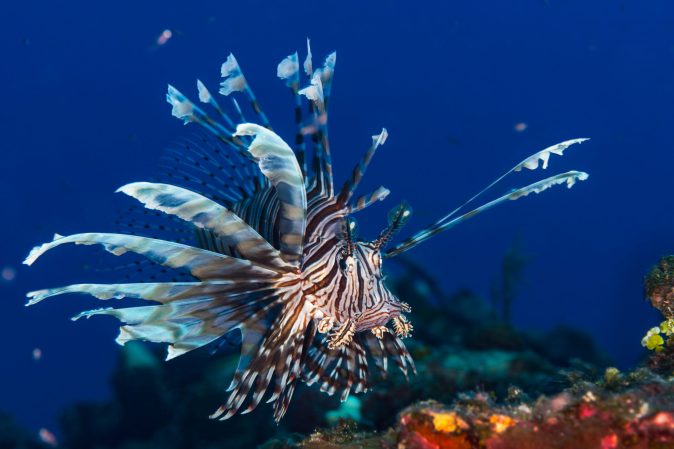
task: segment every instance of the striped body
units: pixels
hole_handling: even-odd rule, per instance
[[[25,261],[29,265],[47,251],[63,244],[100,245],[113,254],[135,253],[156,264],[189,274],[189,282],[157,282],[114,284],[79,284],[30,292],[28,306],[52,296],[69,293],[87,293],[103,301],[131,297],[150,301],[150,306],[97,309],[83,312],[74,319],[109,314],[122,322],[117,343],[139,340],[168,344],[168,360],[213,342],[236,330],[241,336],[241,357],[224,403],[211,417],[221,419],[252,411],[264,399],[273,404],[276,421],[284,416],[298,381],[319,385],[328,395],[340,391],[343,401],[349,394],[365,392],[372,384],[371,364],[384,376],[391,359],[406,376],[415,366],[402,340],[410,335],[412,326],[404,314],[411,310],[387,289],[382,274],[382,260],[408,250],[428,238],[502,202],[537,193],[557,184],[571,185],[588,177],[582,172],[563,173],[510,192],[478,208],[450,220],[459,208],[388,251],[386,246],[407,221],[412,211],[404,202],[390,211],[387,225],[374,241],[358,240],[352,215],[385,198],[390,191],[383,187],[355,199],[353,195],[375,153],[388,137],[386,129],[373,137],[371,145],[340,190],[334,188],[326,117],[337,55],[330,54],[321,68],[314,69],[310,49],[303,65],[309,85],[300,90],[300,67],[297,53],[286,57],[278,66],[278,76],[284,80],[293,97],[297,128],[293,148],[275,133],[232,54],[222,66],[221,95],[243,94],[259,125],[246,120],[243,109],[235,99],[228,113],[198,80],[199,99],[217,114],[214,118],[170,85],[167,96],[173,115],[185,122],[199,124],[211,137],[196,145],[190,141],[168,158],[170,183],[137,182],[120,187],[119,191],[139,201],[146,208],[168,215],[196,237],[195,244],[125,234],[87,233],[62,236],[33,249]],[[579,139],[552,146],[531,156],[506,173],[537,168],[540,160],[546,168],[550,154],[561,155],[568,146],[584,141]]]
[[[377,326],[382,326],[400,315],[403,306],[385,286],[381,275],[381,254],[365,243],[357,243],[352,256],[344,257],[340,241],[328,241],[319,246],[324,249],[316,251],[322,257],[303,269],[303,292],[307,300],[318,309],[321,317],[333,317],[337,326],[354,319],[357,331],[369,330]]]

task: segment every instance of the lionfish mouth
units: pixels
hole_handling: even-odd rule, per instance
[[[222,64],[219,94],[244,96],[244,108],[234,98],[228,107],[223,107],[201,81],[197,81],[199,101],[212,110],[211,115],[170,85],[166,96],[175,117],[202,126],[208,135],[198,144],[187,140],[169,160],[169,183],[137,182],[120,187],[119,191],[139,201],[145,208],[163,213],[182,224],[193,240],[185,241],[112,233],[83,233],[66,236],[56,235],[52,241],[34,248],[24,262],[29,265],[48,250],[64,244],[100,245],[115,256],[133,252],[163,267],[184,272],[188,281],[105,284],[86,283],[29,292],[29,306],[49,297],[69,293],[86,293],[102,300],[129,297],[150,301],[150,306],[94,309],[78,314],[74,319],[108,314],[122,322],[117,343],[140,340],[168,344],[168,360],[215,342],[234,330],[241,333],[241,357],[223,405],[210,417],[222,420],[254,410],[263,398],[273,404],[276,422],[285,415],[298,381],[320,384],[321,390],[331,395],[339,391],[344,401],[350,393],[367,392],[372,382],[367,365],[372,362],[383,375],[391,358],[406,377],[415,370],[413,361],[402,340],[411,335],[412,325],[401,312],[410,313],[406,303],[392,304],[383,315],[367,319],[367,314],[387,298],[383,292],[370,296],[367,303],[359,292],[380,269],[381,258],[393,257],[495,205],[564,184],[569,187],[588,178],[585,172],[569,171],[511,191],[466,213],[463,209],[506,176],[524,169],[546,168],[551,155],[561,155],[570,146],[587,139],[574,139],[551,146],[526,158],[454,211],[390,249],[384,249],[412,215],[405,202],[390,211],[388,224],[378,238],[366,245],[370,252],[361,254],[363,262],[354,269],[339,261],[362,249],[355,239],[350,216],[385,198],[390,191],[383,187],[355,199],[354,194],[374,154],[389,136],[385,128],[372,138],[371,145],[340,190],[334,189],[329,141],[327,137],[328,109],[337,54],[331,53],[320,68],[314,68],[309,47],[301,71],[297,52],[280,61],[277,73],[292,94],[297,130],[293,148],[275,133],[233,54]],[[337,224],[345,221],[348,225],[344,233]],[[245,118],[248,113],[254,114],[254,124]],[[337,313],[347,318],[335,320]],[[310,278],[311,292],[305,287]]]

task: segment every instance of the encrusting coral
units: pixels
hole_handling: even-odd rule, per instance
[[[538,336],[519,331],[496,317],[486,302],[467,290],[446,296],[431,278],[417,274],[418,267],[406,266],[406,272],[390,278],[392,290],[416,304],[417,338],[408,346],[417,361],[418,375],[406,381],[400,373],[377,381],[367,395],[352,396],[340,406],[339,397],[329,397],[311,389],[299,389],[297,404],[278,427],[269,416],[255,419],[242,415],[222,424],[204,418],[227,384],[223,381],[236,365],[236,354],[223,346],[218,357],[211,357],[208,351],[195,351],[191,358],[164,364],[153,346],[138,344],[125,346],[112,379],[112,399],[104,403],[74,405],[63,414],[60,447],[72,449],[156,448],[171,449],[202,447],[285,449],[674,449],[674,343],[671,322],[674,258],[664,258],[646,280],[646,294],[665,317],[664,324],[651,331],[646,343],[654,348],[646,365],[629,373],[610,367],[583,332],[562,328]]]
[[[664,319],[660,324],[649,329],[641,341],[642,346],[654,352],[649,361],[651,368],[660,373],[672,373],[674,369],[674,332],[674,256],[666,256],[661,258],[657,265],[653,267],[647,275],[644,282],[644,293],[653,307],[661,313]]]
[[[360,433],[354,428],[349,432],[341,427],[339,440],[331,432],[322,431],[316,432],[301,442],[285,447],[320,449],[372,448],[387,449],[636,449],[668,449],[674,447],[674,383],[643,369],[624,375],[612,368],[606,371],[603,379],[593,383],[581,382],[555,395],[543,396],[536,400],[505,404],[496,402],[491,395],[481,392],[460,395],[453,405],[447,406],[434,401],[420,402],[403,410],[392,428],[382,433]]]
[[[645,279],[644,286],[644,292],[646,297],[650,300],[653,307],[660,311],[666,319],[670,319],[674,318],[674,256],[664,256],[655,267],[653,267]]]

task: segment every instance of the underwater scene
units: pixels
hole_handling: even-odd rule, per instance
[[[102,2],[28,0],[3,4],[0,13],[1,159],[0,282],[0,448],[127,449],[249,448],[278,449],[674,449],[674,4],[664,0],[399,1],[277,2],[271,0]]]

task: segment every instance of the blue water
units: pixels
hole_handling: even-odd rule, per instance
[[[527,282],[513,309],[516,326],[539,331],[563,324],[588,330],[619,366],[632,366],[643,354],[639,338],[658,318],[643,299],[641,281],[649,266],[674,249],[674,202],[671,179],[674,166],[674,7],[669,1],[562,0],[405,2],[396,0],[324,2],[221,1],[108,3],[76,1],[68,2],[29,1],[4,3],[0,17],[1,154],[0,199],[2,205],[0,267],[16,269],[16,279],[0,283],[1,360],[0,407],[29,427],[54,426],[56,413],[74,401],[103,399],[108,394],[107,379],[115,359],[114,322],[102,319],[73,324],[67,319],[79,310],[99,306],[92,298],[59,297],[27,310],[23,306],[26,290],[99,279],[97,273],[81,269],[98,257],[82,247],[55,251],[29,269],[20,265],[31,246],[50,239],[53,232],[115,231],[112,221],[121,209],[113,191],[126,182],[149,179],[164,148],[186,132],[163,99],[168,81],[196,98],[196,76],[216,91],[220,65],[232,50],[280,135],[292,139],[292,113],[289,94],[275,75],[277,63],[311,38],[315,58],[337,49],[337,68],[329,124],[338,183],[384,125],[391,137],[369,169],[362,192],[383,184],[394,192],[388,201],[359,216],[362,234],[374,236],[384,224],[387,209],[403,198],[416,210],[408,231],[420,228],[450,210],[522,158],[553,143],[578,136],[593,139],[551,162],[550,174],[575,169],[589,171],[591,178],[569,191],[560,188],[498,208],[427,242],[410,253],[450,290],[465,286],[487,296],[503,255],[518,235],[533,259],[526,272]],[[539,171],[514,177],[493,194],[530,182],[547,173]],[[154,43],[165,28],[174,35],[163,47]],[[43,351],[39,363],[31,358],[34,347]],[[523,133],[513,129],[519,122],[528,124]]]

